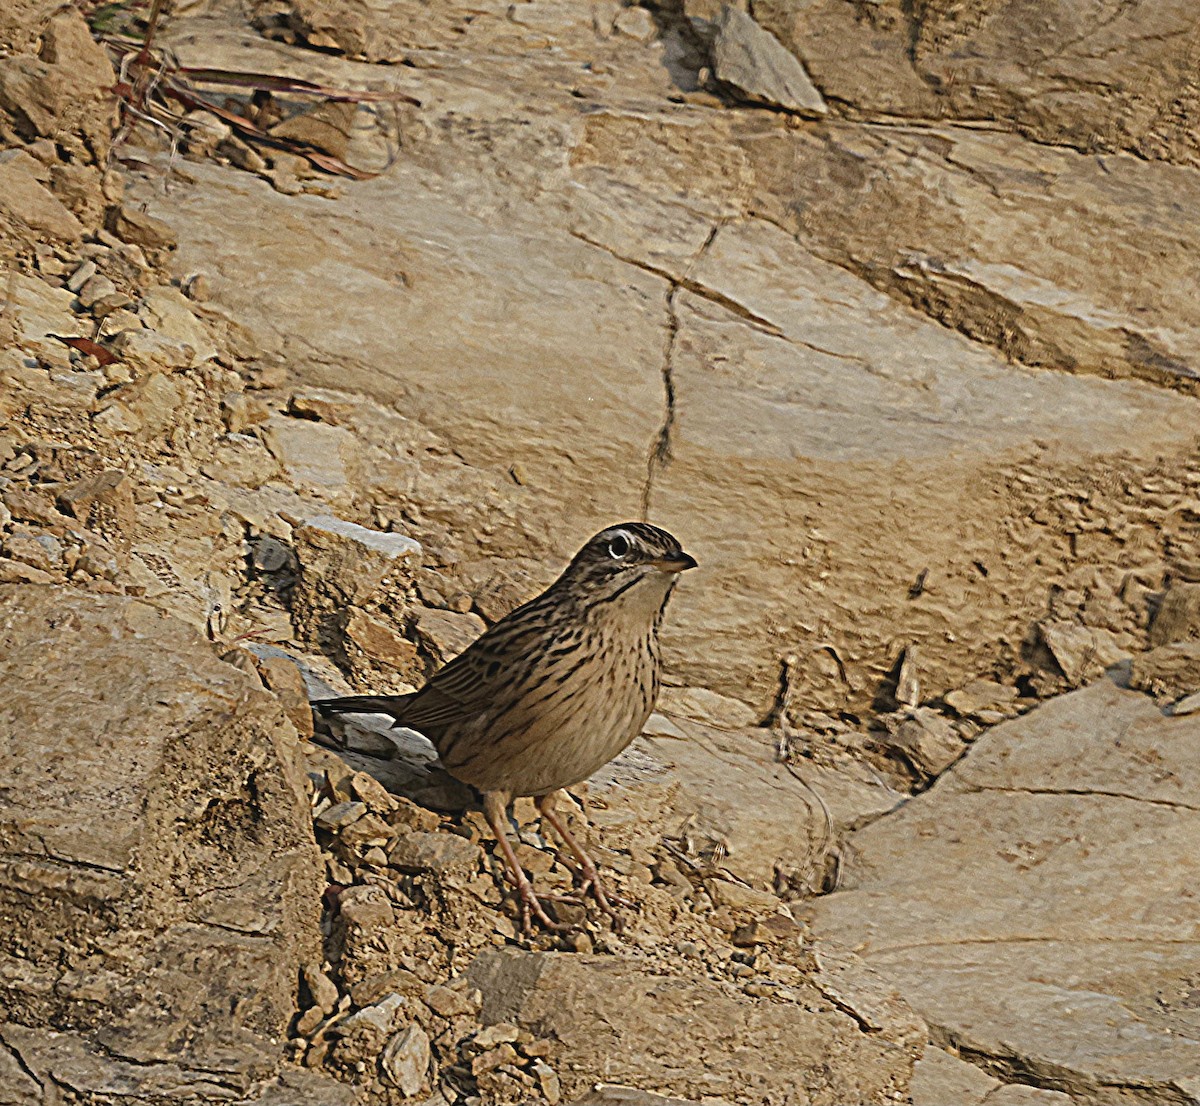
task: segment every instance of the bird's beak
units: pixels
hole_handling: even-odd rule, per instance
[[[652,560],[648,562],[664,573],[677,573],[697,567],[697,561],[687,553],[680,551],[677,555]]]

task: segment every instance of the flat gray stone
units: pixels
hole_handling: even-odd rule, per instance
[[[414,539],[398,533],[379,531],[329,515],[318,515],[305,520],[304,525],[347,540],[379,553],[389,559],[394,559],[419,555],[421,551],[420,543]]]

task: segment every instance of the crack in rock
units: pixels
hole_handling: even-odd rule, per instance
[[[1195,1098],[1171,1082],[1151,1083],[1109,1080],[1044,1059],[1022,1056],[1015,1053],[990,1050],[981,1044],[964,1040],[961,1035],[943,1025],[929,1022],[931,1042],[958,1054],[961,1058],[1002,1081],[1075,1096],[1086,1093],[1091,1101],[1114,1101],[1110,1096],[1115,1093],[1121,1102],[1151,1106],[1194,1106]]]
[[[1200,806],[1166,799],[1156,799],[1123,792],[1084,788],[1051,788],[990,786],[981,784],[974,784],[966,781],[965,792],[978,794],[987,792],[1052,796],[1068,796],[1101,797],[1121,799],[1144,804],[1194,812],[1200,812]]]
[[[16,1047],[4,1039],[2,1031],[0,1034],[0,1046],[12,1059],[21,1072],[36,1084],[38,1088],[44,1092],[46,1088],[45,1083],[30,1066]]]

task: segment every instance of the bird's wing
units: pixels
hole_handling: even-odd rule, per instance
[[[417,730],[436,742],[444,730],[471,722],[495,703],[498,694],[513,683],[527,678],[545,642],[544,624],[535,599],[497,622],[461,654],[442,667],[395,713],[396,724]]]

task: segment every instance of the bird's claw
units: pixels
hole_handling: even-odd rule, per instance
[[[580,889],[579,895],[586,897],[589,893],[602,911],[613,917],[617,917],[616,908],[631,910],[636,908],[637,903],[606,889],[602,882],[597,879],[586,879]]]
[[[580,888],[579,894],[581,898],[585,898],[590,894],[601,911],[607,915],[611,920],[614,931],[619,932],[624,928],[625,920],[617,908],[628,910],[634,909],[637,905],[630,900],[606,891],[602,882],[596,877],[586,878]]]
[[[551,932],[562,932],[571,928],[570,924],[557,922],[550,918],[528,880],[523,880],[518,883],[518,897],[520,905],[521,927],[523,934],[528,937],[533,934],[532,918],[536,918],[540,925]]]

